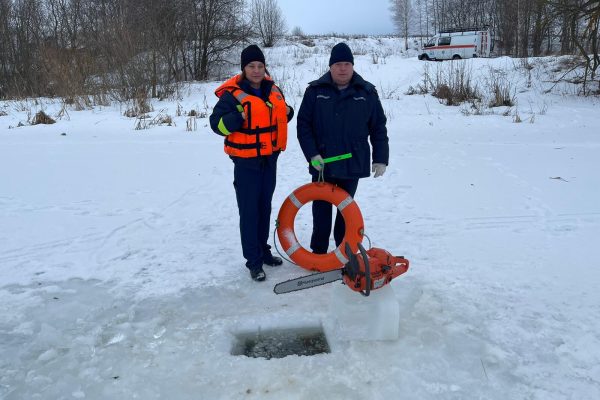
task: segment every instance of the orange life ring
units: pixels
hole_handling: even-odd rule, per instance
[[[358,243],[362,243],[364,232],[364,223],[360,209],[352,197],[344,190],[332,184],[323,182],[313,182],[300,187],[287,197],[280,209],[277,220],[277,231],[279,240],[286,254],[297,264],[303,268],[310,270],[323,272],[341,268],[348,260],[342,251],[345,247],[345,243],[348,242],[353,252],[358,252]],[[301,246],[294,232],[294,224],[295,218],[300,208],[307,203],[316,200],[323,200],[331,203],[336,206],[344,218],[345,226],[345,234],[342,243],[332,252],[325,254],[314,254]]]

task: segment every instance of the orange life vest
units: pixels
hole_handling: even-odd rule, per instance
[[[226,91],[230,92],[239,102],[238,109],[245,112],[246,118],[241,128],[237,131],[231,133],[225,137],[224,150],[227,155],[246,158],[269,155],[277,151],[282,151],[286,149],[287,139],[287,114],[286,103],[280,90],[277,86],[273,85],[267,101],[243,91],[238,84],[242,75],[237,75],[224,82],[214,93],[219,97]],[[268,76],[264,78],[271,80]]]

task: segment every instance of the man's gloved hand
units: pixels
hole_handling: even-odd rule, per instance
[[[380,176],[384,175],[384,174],[386,170],[386,165],[382,163],[373,163],[372,166],[372,172],[374,172],[374,178],[380,177]]]
[[[312,157],[311,158],[311,164],[316,170],[320,172],[323,168],[324,164],[324,161],[321,155],[318,154]]]

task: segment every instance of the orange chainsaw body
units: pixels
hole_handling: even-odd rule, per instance
[[[390,283],[391,280],[407,272],[409,265],[409,260],[401,256],[394,256],[384,249],[378,248],[372,248],[366,251],[362,251],[355,255],[358,263],[358,273],[344,273],[343,280],[348,287],[355,291],[361,292],[366,295],[372,290],[378,289]]]

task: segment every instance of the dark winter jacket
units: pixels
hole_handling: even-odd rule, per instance
[[[319,79],[310,83],[305,92],[298,115],[297,124],[297,134],[300,145],[307,161],[319,153],[324,158],[352,153],[351,158],[326,164],[324,172],[326,177],[349,179],[366,177],[370,175],[371,155],[369,139],[373,148],[372,163],[388,164],[389,156],[389,149],[385,115],[375,87],[355,72],[348,88],[340,91],[332,80],[330,72],[328,72]],[[310,166],[311,175],[317,174],[316,170]]]
[[[244,122],[244,120],[238,108],[239,102],[230,92],[224,92],[214,107],[212,113],[209,118],[211,129],[216,133],[223,136],[218,127],[219,122],[223,117],[223,121],[228,131],[233,132],[239,130]],[[267,102],[269,94],[274,83],[272,80],[264,79],[261,83],[261,87],[258,91],[252,88],[249,81],[244,80],[239,83],[240,88],[245,92],[251,95],[260,97]],[[242,164],[246,167],[253,168],[259,168],[266,163],[276,162],[279,152],[269,156],[255,157],[251,158],[229,157],[236,163]],[[292,107],[288,105],[290,112],[287,117],[289,122],[294,117],[294,111]]]

